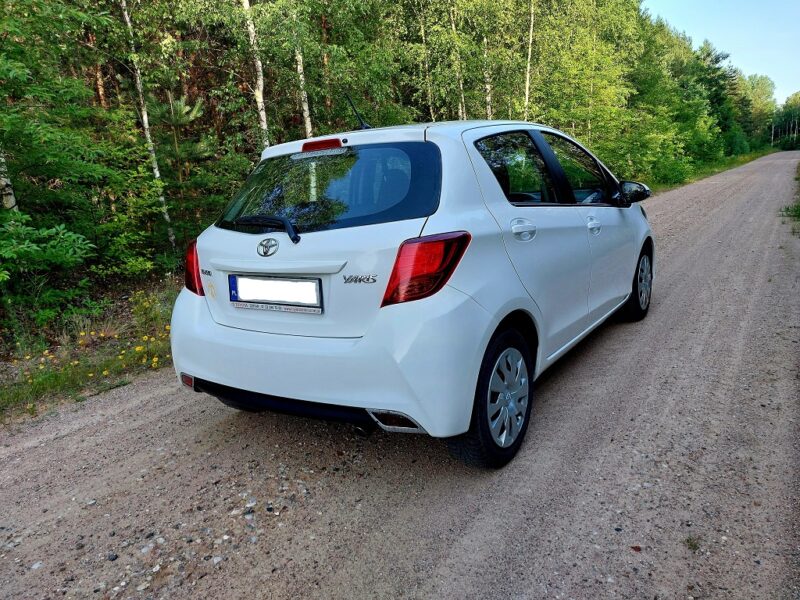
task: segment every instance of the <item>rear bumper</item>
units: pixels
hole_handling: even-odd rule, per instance
[[[333,405],[285,398],[244,390],[223,385],[201,379],[195,377],[193,389],[198,392],[203,392],[218,398],[223,401],[255,408],[268,410],[274,412],[363,425],[373,425],[374,421],[365,409]]]
[[[446,287],[432,297],[424,300],[382,308],[367,334],[361,338],[323,338],[261,333],[222,326],[213,321],[204,298],[183,289],[176,302],[171,324],[173,360],[177,374],[186,373],[208,384],[198,388],[217,396],[221,386],[243,393],[242,402],[249,392],[275,398],[290,405],[264,407],[285,412],[303,413],[304,409],[319,408],[301,404],[307,402],[331,406],[331,419],[337,407],[397,412],[407,415],[433,437],[448,437],[465,432],[469,426],[477,375],[492,324],[490,315],[470,297],[450,287]]]

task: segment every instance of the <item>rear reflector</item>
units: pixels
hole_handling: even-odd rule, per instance
[[[467,232],[462,231],[416,238],[405,241],[400,247],[381,307],[420,299],[433,295],[445,285],[457,266],[471,240],[471,235]]]
[[[307,152],[323,150],[336,148],[340,148],[343,146],[339,138],[331,138],[306,142],[302,146],[301,152]]]
[[[180,379],[183,385],[192,389],[194,389],[194,381],[193,376],[190,375],[185,373],[181,373],[180,375]]]
[[[200,296],[204,296],[204,291],[200,274],[199,260],[196,247],[196,239],[187,246],[185,265],[185,285],[187,289]]]

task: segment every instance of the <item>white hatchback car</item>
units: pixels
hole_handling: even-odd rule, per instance
[[[644,211],[636,202],[651,195],[646,185],[619,181],[589,151],[559,131],[526,122],[462,121],[363,130],[271,146],[220,219],[188,247],[186,263],[186,286],[177,299],[171,322],[173,361],[181,383],[243,410],[270,410],[380,425],[386,431],[424,433],[449,440],[455,453],[470,462],[498,467],[508,462],[519,449],[530,420],[534,379],[619,308],[629,319],[642,319],[649,309],[655,243]]]

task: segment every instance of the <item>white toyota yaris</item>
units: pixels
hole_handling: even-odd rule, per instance
[[[173,360],[181,383],[243,410],[269,410],[372,423],[392,432],[421,432],[450,440],[454,452],[470,462],[499,467],[508,462],[519,449],[530,420],[535,378],[618,309],[633,321],[645,317],[649,307],[653,274],[654,243],[644,210],[636,203],[651,194],[646,185],[618,181],[600,161],[564,133],[526,122],[464,121],[363,130],[271,146],[219,220],[190,245],[186,259],[186,286],[177,299],[171,322]]]

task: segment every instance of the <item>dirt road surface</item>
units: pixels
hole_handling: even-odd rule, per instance
[[[800,598],[800,378],[800,241],[778,214],[793,196],[798,153],[779,153],[646,201],[657,242],[657,274],[652,309],[644,323],[604,325],[539,380],[532,424],[520,455],[507,468],[493,473],[471,469],[449,458],[443,442],[424,437],[382,434],[360,437],[351,427],[285,416],[240,414],[211,398],[179,389],[171,372],[161,371],[78,405],[63,406],[43,417],[0,428],[0,596],[7,598],[684,598]]]

